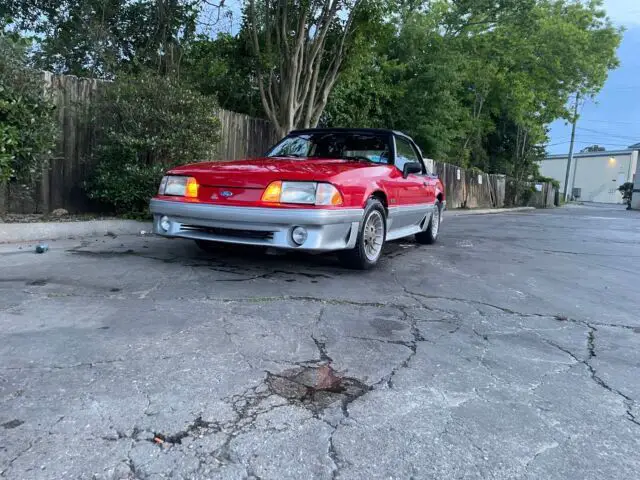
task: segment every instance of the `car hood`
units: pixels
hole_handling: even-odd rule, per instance
[[[200,185],[251,188],[264,188],[273,181],[279,180],[300,181],[330,181],[332,177],[349,170],[377,166],[373,163],[353,161],[341,159],[295,159],[273,158],[260,158],[256,159],[220,162],[206,162],[182,166],[173,169],[168,173],[172,174],[187,175],[195,177]]]

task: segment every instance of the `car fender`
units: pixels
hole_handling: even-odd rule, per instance
[[[386,210],[389,206],[389,204],[393,204],[395,203],[393,195],[383,184],[382,182],[374,182],[367,186],[361,199],[361,204],[364,206],[371,197],[375,196],[379,196],[380,192],[384,197],[382,202]]]

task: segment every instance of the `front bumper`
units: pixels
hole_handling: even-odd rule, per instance
[[[351,248],[355,246],[360,223],[363,216],[363,209],[336,209],[272,208],[227,206],[152,199],[149,207],[154,218],[153,231],[159,235],[192,239],[313,251],[327,251]],[[307,238],[302,245],[298,245],[292,240],[291,232],[294,227],[304,227],[307,231]],[[169,220],[169,229],[163,229],[160,222],[164,216]]]

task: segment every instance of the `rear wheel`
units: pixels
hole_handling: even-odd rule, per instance
[[[356,241],[356,246],[352,249],[338,252],[339,258],[342,264],[349,268],[365,270],[372,268],[377,264],[380,257],[386,236],[386,219],[384,207],[379,200],[371,198],[367,203]]]
[[[436,242],[439,233],[441,220],[441,210],[442,206],[439,201],[435,203],[435,208],[432,216],[428,226],[426,230],[415,235],[416,241],[421,244],[432,244]]]

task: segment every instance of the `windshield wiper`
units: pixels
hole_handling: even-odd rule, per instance
[[[348,160],[360,161],[373,162],[371,159],[365,156],[362,156],[356,155],[354,156],[344,156],[341,158]]]
[[[279,155],[273,155],[273,157],[288,158],[309,158],[305,155],[297,154],[281,154]]]

